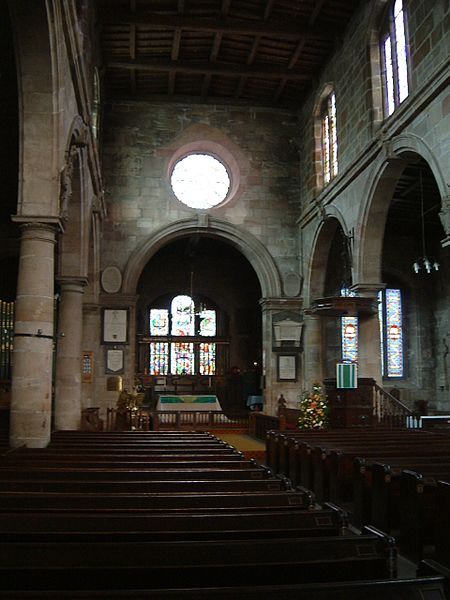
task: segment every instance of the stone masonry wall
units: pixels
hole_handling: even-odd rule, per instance
[[[294,222],[299,213],[298,180],[298,156],[292,140],[296,132],[297,122],[294,113],[284,112],[274,114],[267,110],[250,110],[228,107],[139,103],[115,103],[106,108],[104,130],[103,168],[109,217],[103,233],[102,265],[114,264],[123,269],[132,251],[158,229],[179,220],[192,217],[196,211],[180,203],[172,193],[167,172],[169,160],[182,142],[195,141],[201,133],[202,139],[218,139],[235,149],[243,177],[242,192],[237,200],[223,207],[209,210],[214,216],[238,226],[261,241],[270,251],[282,272],[292,270],[297,254]]]

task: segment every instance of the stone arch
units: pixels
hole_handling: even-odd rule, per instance
[[[57,15],[52,13],[52,3],[36,2],[31,3],[24,0],[9,3],[15,35],[15,47],[18,76],[19,104],[19,153],[19,193],[18,214],[25,217],[28,215],[58,217],[58,179],[57,175],[58,147],[57,124],[60,117],[58,88],[58,64],[56,30],[59,20]]]
[[[86,147],[88,142],[89,130],[79,115],[74,118],[70,129],[65,153],[66,161],[60,175],[60,216],[65,229],[60,237],[60,254],[59,275],[63,277],[79,277],[86,278],[88,270],[89,240],[91,222],[87,198],[87,183],[88,175]]]
[[[135,295],[139,278],[144,267],[152,256],[161,248],[174,240],[192,235],[193,233],[219,239],[227,242],[245,256],[254,269],[260,283],[262,294],[264,298],[279,297],[282,292],[281,279],[278,269],[271,255],[262,243],[248,233],[229,223],[215,219],[210,219],[203,224],[197,219],[188,219],[174,223],[161,229],[148,238],[143,244],[134,251],[127,263],[124,274],[122,290],[124,294]]]
[[[357,246],[354,256],[354,274],[356,282],[371,283],[381,283],[381,260],[383,245],[383,239],[390,202],[398,180],[405,167],[416,155],[426,161],[432,172],[439,190],[442,199],[445,195],[446,186],[444,177],[438,161],[431,150],[420,137],[410,134],[404,134],[394,138],[385,144],[383,150],[379,155],[373,166],[372,172],[363,194],[365,201],[361,205],[356,234]]]
[[[309,305],[314,299],[323,295],[325,286],[326,269],[330,250],[334,236],[339,227],[347,237],[347,227],[342,214],[335,206],[327,206],[325,219],[321,223],[317,229],[315,235],[312,245],[312,250],[309,262],[308,271],[308,276],[305,288],[304,297],[305,305]]]

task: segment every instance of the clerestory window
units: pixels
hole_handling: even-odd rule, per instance
[[[336,101],[335,94],[333,91],[323,102],[321,117],[321,141],[322,169],[323,181],[324,185],[328,184],[338,173],[338,146],[336,120]]]
[[[406,35],[406,17],[402,0],[395,0],[390,7],[388,18],[381,39],[381,51],[383,71],[384,103],[385,115],[390,116],[394,111],[405,99],[409,95],[408,72],[408,49]]]

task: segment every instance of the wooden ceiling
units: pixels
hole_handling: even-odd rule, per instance
[[[236,103],[295,108],[299,107],[331,54],[341,40],[352,16],[362,0],[97,0],[106,97],[110,99],[115,98],[218,103]]]

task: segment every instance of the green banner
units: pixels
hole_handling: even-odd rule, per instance
[[[336,387],[342,389],[348,389],[357,388],[357,364],[341,363],[336,364],[336,378],[337,380]]]

